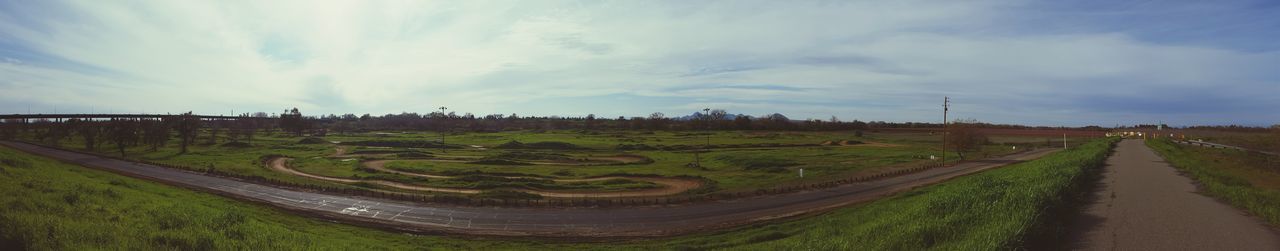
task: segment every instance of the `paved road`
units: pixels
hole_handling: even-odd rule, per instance
[[[699,203],[690,205],[600,209],[596,208],[506,208],[436,205],[297,191],[253,184],[230,179],[206,176],[195,173],[53,149],[24,143],[0,142],[5,146],[81,165],[203,190],[243,199],[252,200],[300,213],[352,223],[414,231],[517,236],[593,236],[610,237],[674,235],[743,224],[756,221],[786,217],[874,199],[919,186],[1016,162],[1040,157],[1053,151],[1041,150],[1007,156],[999,159],[968,163],[869,182],[856,183],[823,190],[751,198],[729,201]]]
[[[1123,140],[1118,146],[1113,156],[1108,159],[1105,173],[1094,200],[1077,220],[1072,232],[1073,249],[1098,250],[1280,250],[1280,236],[1254,218],[1244,215],[1241,211],[1210,198],[1196,193],[1196,187],[1189,178],[1180,175],[1152,150],[1145,146],[1142,140]]]

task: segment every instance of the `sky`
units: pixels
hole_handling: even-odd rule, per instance
[[[433,112],[442,106],[459,113],[617,117],[645,116],[656,111],[676,117],[709,108],[756,116],[778,112],[795,119],[940,122],[943,96],[952,98],[950,117],[997,123],[1057,126],[1152,124],[1188,125],[1217,124],[1272,125],[1280,120],[1280,1],[719,1],[0,1],[0,114],[71,112],[228,114],[261,111],[276,113],[295,106],[305,114]]]

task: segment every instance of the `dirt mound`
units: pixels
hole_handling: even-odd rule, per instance
[[[503,159],[487,159],[483,160],[480,160],[468,162],[466,163],[470,164],[497,165],[533,165],[530,163],[528,163]]]
[[[658,148],[644,144],[620,144],[615,147],[615,149],[620,150],[657,150]]]
[[[342,142],[341,145],[355,145],[362,146],[385,147],[400,147],[423,148],[438,148],[459,149],[463,147],[451,144],[442,144],[436,141],[416,140],[367,140],[365,141],[360,141]]]
[[[511,151],[507,152],[501,153],[495,156],[495,158],[515,160],[567,160],[572,159],[569,155],[557,153],[528,152],[520,151]]]
[[[517,141],[510,141],[494,147],[500,149],[554,149],[563,150],[584,149],[586,148],[570,143],[553,141],[549,141],[528,143],[524,143]]]
[[[308,137],[298,141],[298,144],[321,144],[328,143],[327,141],[321,138],[317,137]]]
[[[419,152],[404,152],[402,153],[398,153],[396,156],[399,158],[429,158],[433,157],[433,155],[425,153]]]
[[[839,141],[839,144],[843,146],[854,145],[864,144],[864,142],[853,140],[841,140],[843,141]]]
[[[654,162],[654,160],[645,156],[626,154],[622,155],[608,156],[590,157],[589,160],[600,160],[614,162],[618,164],[634,164],[638,163],[645,164]]]

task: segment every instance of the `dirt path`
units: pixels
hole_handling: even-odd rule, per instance
[[[314,175],[298,171],[287,166],[287,162],[289,158],[277,157],[270,160],[268,165],[271,169],[288,174],[310,178],[335,182],[352,184],[360,182],[364,182],[402,189],[420,191],[444,192],[470,194],[475,194],[480,192],[480,190],[470,189],[462,189],[442,188],[415,186],[395,182],[376,180],[358,180]]]
[[[1099,188],[1094,195],[1094,200],[1076,220],[1071,230],[1072,248],[1088,250],[1280,250],[1280,236],[1254,218],[1245,215],[1241,211],[1210,198],[1196,193],[1196,187],[1189,178],[1182,176],[1140,140],[1126,140],[1118,144],[1115,154],[1109,159]]]
[[[701,181],[672,178],[648,177],[625,177],[629,179],[650,182],[660,185],[660,188],[625,191],[551,191],[527,189],[513,189],[513,190],[535,194],[546,197],[571,198],[607,198],[661,196],[678,194],[701,186]],[[278,157],[268,161],[268,167],[274,170],[292,175],[335,182],[352,184],[359,182],[370,183],[407,190],[475,194],[482,192],[484,190],[476,189],[443,188],[412,185],[396,182],[377,180],[361,180],[331,177],[310,174],[298,171],[286,165],[289,158]],[[449,179],[456,177],[422,174],[399,171],[385,168],[385,160],[365,162],[366,167],[385,172],[430,178]],[[556,182],[585,182],[624,178],[624,177],[599,177],[597,178],[552,180]]]
[[[703,186],[703,183],[692,179],[670,178],[648,177],[597,177],[593,178],[567,179],[552,179],[553,182],[561,183],[580,182],[590,182],[609,181],[609,179],[634,179],[634,181],[652,182],[662,187],[651,190],[643,190],[620,192],[591,192],[587,191],[571,193],[567,193],[568,197],[595,197],[595,195],[613,195],[613,193],[625,193],[626,196],[666,196],[691,190]],[[403,170],[396,170],[387,168],[387,161],[393,160],[372,160],[365,163],[368,168],[383,172],[400,174],[405,175],[416,175],[416,177],[435,178],[458,178],[447,175],[438,175],[419,173],[403,172]],[[503,177],[506,178],[532,178],[530,177]],[[607,197],[624,197],[622,196],[604,196]]]

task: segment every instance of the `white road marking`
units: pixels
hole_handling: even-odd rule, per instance
[[[412,210],[414,208],[410,208],[401,212],[390,218],[390,220],[393,220],[403,214]]]

